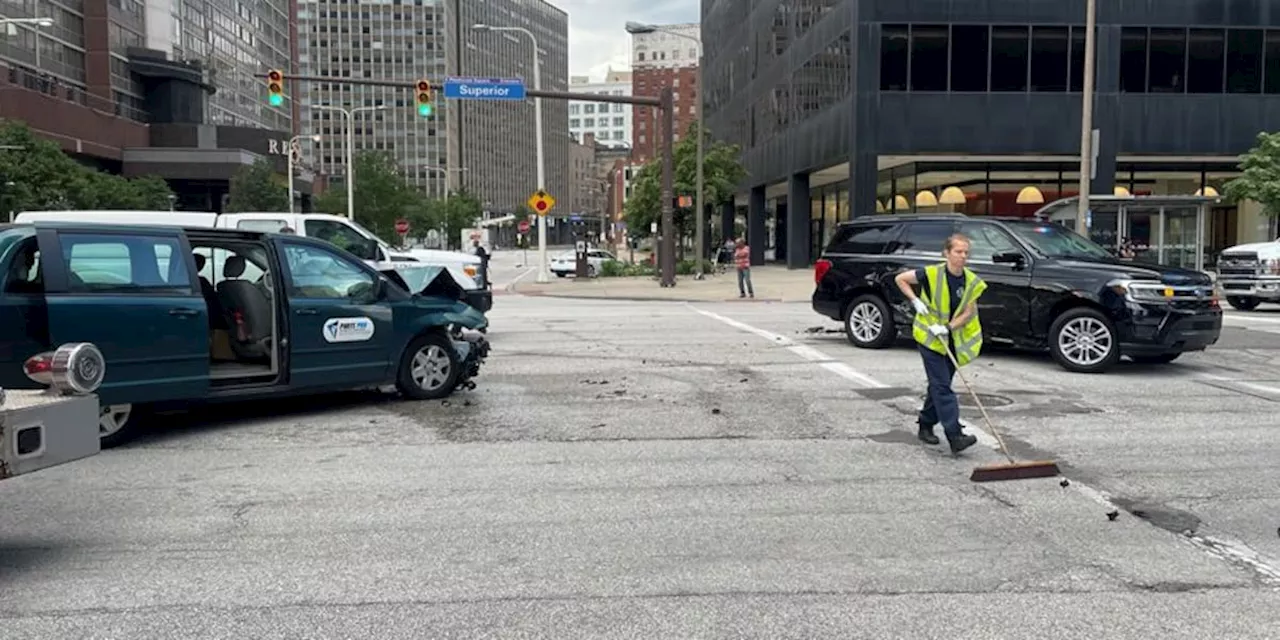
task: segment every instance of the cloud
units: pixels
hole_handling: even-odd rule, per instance
[[[550,0],[553,4],[567,13],[569,18],[569,43],[570,75],[588,75],[600,80],[610,67],[616,70],[629,68],[631,47],[631,38],[623,26],[629,20],[659,24],[688,23],[699,21],[700,3],[696,0]]]

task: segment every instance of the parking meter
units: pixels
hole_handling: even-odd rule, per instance
[[[589,265],[587,258],[587,244],[585,240],[578,239],[575,243],[575,273],[577,277],[589,277],[588,271]]]

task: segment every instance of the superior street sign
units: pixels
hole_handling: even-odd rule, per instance
[[[523,80],[518,78],[485,78],[463,77],[446,77],[444,81],[444,98],[450,99],[501,100],[524,100],[526,96],[526,89]]]

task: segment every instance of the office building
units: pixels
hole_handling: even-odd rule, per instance
[[[660,30],[649,33],[632,35],[632,91],[635,96],[659,97],[662,89],[668,86],[673,87],[675,132],[676,140],[687,132],[689,126],[697,122],[700,89],[697,85],[698,52],[699,44],[688,38],[701,39],[699,25],[695,23],[659,25]],[[657,157],[660,150],[661,123],[656,108],[636,106],[635,110],[632,136],[633,160],[642,164]]]
[[[446,6],[431,2],[381,3],[354,3],[344,0],[302,0],[298,3],[299,67],[304,75],[339,78],[413,82],[421,78],[439,83],[446,71]],[[435,112],[427,118],[417,112],[414,91],[410,88],[307,81],[298,87],[301,134],[322,136],[315,153],[318,170],[340,182],[345,172],[345,138],[348,124],[353,125],[354,151],[386,152],[397,161],[408,180],[422,188],[425,194],[439,196],[446,192],[448,169],[461,170],[460,166],[447,167],[444,133],[452,105],[437,96]],[[326,107],[341,107],[351,113],[352,124],[342,111]],[[303,157],[313,154],[303,149]]]
[[[521,27],[531,32],[537,42],[542,89],[550,91],[568,91],[568,22],[566,13],[544,0],[445,0],[447,33],[446,66],[448,75],[463,76],[524,78],[526,87],[533,89],[534,48],[529,36],[521,32],[475,30],[472,25],[481,24],[496,27]],[[448,166],[465,170],[451,176],[451,185],[464,185],[484,201],[488,210],[496,212],[524,211],[528,197],[537,187],[534,101],[531,97],[523,102],[466,100],[445,101]],[[570,201],[568,107],[566,100],[542,100],[544,150],[546,161],[546,190],[559,200]],[[551,215],[567,215],[560,203]]]
[[[584,141],[586,134],[592,134],[597,143],[608,146],[630,147],[632,143],[633,105],[574,100],[569,102],[569,131],[575,140]],[[632,72],[609,70],[603,82],[592,82],[589,77],[577,76],[571,78],[570,91],[577,93],[587,93],[603,95],[631,96]]]
[[[959,211],[971,214],[1030,214],[1052,201],[1077,194],[1086,11],[1083,0],[1048,3],[956,3],[940,6],[878,0],[760,0],[745,15],[741,1],[707,0],[702,5],[706,43],[708,129],[741,147],[749,176],[737,203],[746,206],[748,237],[768,239],[791,267],[807,266],[827,243],[837,222],[879,211]],[[1228,205],[1211,198],[1237,171],[1238,156],[1249,149],[1258,133],[1280,127],[1280,16],[1271,3],[1238,4],[1172,0],[1160,3],[1158,25],[1148,3],[1098,3],[1094,127],[1098,132],[1091,193],[1107,197],[1129,194],[1187,198],[1187,207],[1140,209],[1091,222],[1091,236],[1112,247],[1124,238],[1151,245],[1162,243],[1160,261],[1187,265],[1185,253],[1171,247],[1197,244],[1196,229],[1201,228],[1206,263],[1224,247],[1275,236],[1256,203]],[[762,261],[765,242],[752,240],[753,262]]]

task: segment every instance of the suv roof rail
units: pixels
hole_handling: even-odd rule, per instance
[[[879,214],[872,216],[862,216],[841,222],[836,226],[844,225],[872,222],[876,222],[888,219],[920,220],[968,218],[972,217],[962,213],[948,212],[939,212],[937,213],[914,213],[892,214]],[[981,216],[985,218],[989,216]]]

